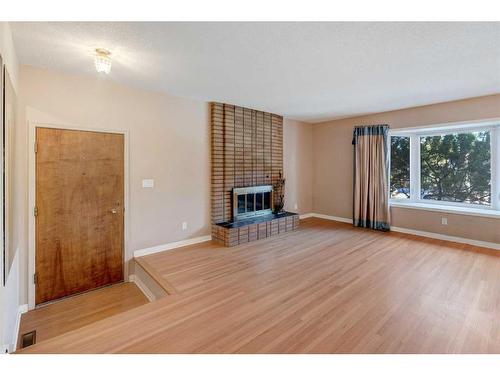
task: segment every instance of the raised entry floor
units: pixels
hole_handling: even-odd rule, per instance
[[[61,300],[55,302],[32,310],[22,315],[21,319],[18,342],[18,350],[22,345],[22,336],[29,332],[36,331],[36,344],[106,318],[126,311],[142,305],[148,303],[148,299],[144,295],[137,287],[134,283],[126,282],[105,287]]]

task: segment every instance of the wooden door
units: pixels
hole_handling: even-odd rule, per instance
[[[124,136],[119,134],[46,128],[36,128],[36,223],[35,276],[36,304],[86,291],[123,280],[124,212]]]

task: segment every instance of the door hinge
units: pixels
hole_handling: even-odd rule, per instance
[[[34,145],[34,152],[37,153],[38,151],[38,142],[35,142]]]
[[[37,217],[38,215],[38,207],[35,206],[34,209],[34,216]]]
[[[34,273],[33,278],[33,283],[36,284],[37,284],[38,278],[37,273]]]

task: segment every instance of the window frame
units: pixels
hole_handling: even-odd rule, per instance
[[[410,206],[414,204],[446,207],[471,208],[488,211],[496,211],[500,210],[500,119],[489,120],[470,122],[438,125],[413,128],[392,129],[389,131],[388,146],[390,151],[392,136],[410,137],[410,198],[391,198],[389,190],[389,203],[396,205],[406,205]],[[491,200],[490,205],[483,205],[470,203],[458,202],[439,201],[428,199],[422,199],[420,195],[421,187],[421,180],[420,138],[427,136],[434,136],[458,133],[477,132],[482,131],[490,131],[491,180],[490,184],[491,190]],[[390,166],[388,175],[390,187],[391,172]]]

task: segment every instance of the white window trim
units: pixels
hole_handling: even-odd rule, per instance
[[[402,136],[410,138],[410,199],[397,199],[389,198],[390,206],[411,208],[428,209],[434,208],[441,211],[451,211],[460,213],[471,214],[478,212],[497,217],[500,210],[500,119],[489,120],[441,125],[420,127],[422,128],[391,129],[388,136]],[[431,136],[443,134],[448,134],[452,132],[467,132],[470,131],[490,131],[491,151],[491,205],[488,206],[458,202],[434,201],[420,198],[420,137],[425,136]]]

